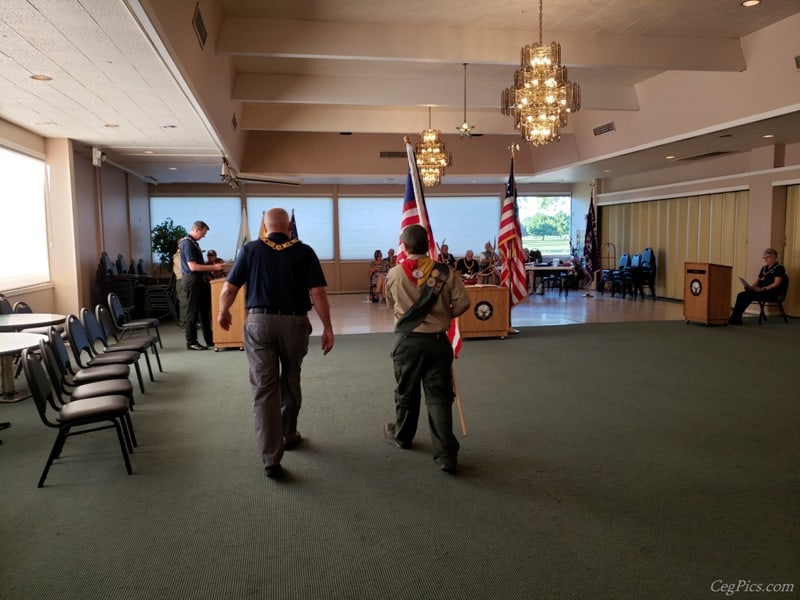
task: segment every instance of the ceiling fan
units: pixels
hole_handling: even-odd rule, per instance
[[[222,157],[222,162],[220,175],[222,180],[227,183],[232,187],[238,187],[244,183],[260,183],[297,186],[301,185],[303,179],[297,178],[269,176],[257,173],[241,173],[231,166],[226,157]]]

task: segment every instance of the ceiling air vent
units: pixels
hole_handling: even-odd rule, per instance
[[[596,136],[616,130],[614,122],[610,122],[603,125],[597,127],[593,129],[594,136]]]
[[[406,158],[408,153],[399,151],[380,151],[380,158]]]
[[[203,49],[205,45],[207,37],[207,30],[200,12],[199,1],[195,8],[195,9],[192,21],[193,27],[200,45],[201,49]]]
[[[705,153],[692,156],[678,158],[677,161],[691,161],[702,160],[726,155],[732,153],[729,151],[713,151]]]

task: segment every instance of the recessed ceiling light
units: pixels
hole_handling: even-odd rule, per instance
[[[51,81],[52,77],[47,75],[41,74],[34,74],[29,77],[37,81]]]
[[[740,4],[744,7],[753,7],[759,5],[761,2],[761,0],[745,0]]]
[[[150,154],[148,155],[154,154],[154,151],[150,150],[144,150],[143,153],[146,154]]]
[[[761,137],[765,139],[774,138],[774,134],[766,134]]]
[[[671,160],[677,158],[673,155],[670,155],[666,156],[667,161],[668,160]]]
[[[175,167],[169,167],[168,170],[173,171],[177,171],[177,168]]]
[[[118,124],[112,123],[108,123],[104,125],[107,128],[118,128],[119,126]]]

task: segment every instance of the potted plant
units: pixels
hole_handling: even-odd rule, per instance
[[[174,224],[171,218],[167,218],[161,223],[152,228],[151,233],[151,241],[152,251],[158,255],[159,263],[162,273],[167,273],[170,271],[173,257],[178,248],[178,244],[181,239],[187,236],[187,231],[183,226]]]

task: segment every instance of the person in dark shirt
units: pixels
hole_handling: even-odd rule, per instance
[[[209,346],[213,346],[213,333],[210,320],[211,307],[210,288],[207,275],[222,271],[222,264],[206,264],[198,241],[208,233],[209,227],[204,221],[195,221],[187,236],[179,242],[180,259],[182,276],[181,283],[186,293],[187,300],[185,328],[185,336],[187,349],[194,350],[207,350]],[[199,320],[206,346],[199,344],[197,337],[197,326]]]
[[[783,287],[783,281],[786,276],[785,267],[777,261],[777,251],[772,248],[768,248],[761,254],[766,264],[760,269],[757,280],[738,294],[734,308],[728,322],[733,325],[743,325],[742,314],[752,302],[761,300],[768,301],[776,300]]]
[[[481,271],[479,261],[474,258],[474,254],[472,250],[467,250],[465,254],[464,258],[457,260],[455,269],[460,273],[463,280],[466,285],[473,285],[477,283],[477,278]]]
[[[230,309],[241,287],[246,284],[245,304],[247,311],[244,333],[244,342],[249,364],[249,374],[257,443],[267,477],[280,478],[283,474],[281,463],[284,452],[296,446],[302,439],[296,427],[302,399],[300,377],[302,361],[307,353],[311,325],[307,315],[312,304],[324,326],[320,344],[324,355],[334,347],[334,337],[324,274],[314,249],[296,239],[290,239],[290,220],[287,211],[274,207],[266,215],[267,237],[246,244],[229,274],[221,292],[218,319],[219,324],[226,332],[231,326]]]

